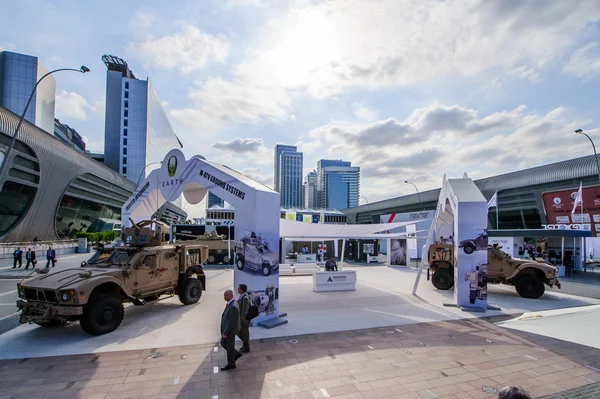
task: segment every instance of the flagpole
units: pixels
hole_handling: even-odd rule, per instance
[[[498,213],[499,215],[498,206],[498,202],[497,189],[495,194],[496,198],[496,216],[497,226],[497,230],[499,230],[499,218]]]

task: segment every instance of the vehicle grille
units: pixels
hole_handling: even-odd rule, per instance
[[[37,290],[35,289],[29,288],[25,288],[25,298],[29,300],[37,300]]]
[[[44,293],[46,297],[46,300],[50,302],[58,302],[56,295],[56,292],[51,290],[44,290]]]
[[[38,290],[34,288],[25,288],[25,299],[30,300],[36,300],[48,302],[58,302],[57,296],[55,291],[49,290]]]

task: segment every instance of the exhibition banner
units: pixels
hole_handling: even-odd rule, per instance
[[[233,288],[242,283],[248,286],[250,295],[259,308],[259,316],[253,320],[253,325],[261,321],[278,317],[279,311],[279,254],[280,199],[279,194],[259,183],[227,167],[207,161],[202,156],[196,156],[186,161],[180,150],[174,149],[167,154],[160,169],[153,170],[122,208],[122,220],[125,228],[130,218],[135,222],[148,219],[167,201],[174,201],[183,193],[186,201],[192,204],[198,204],[209,191],[221,198],[236,209],[234,239],[235,253],[234,257],[235,267]]]
[[[400,266],[407,266],[407,239],[390,239],[390,246],[389,265]]]
[[[579,206],[573,214],[579,188],[574,186],[573,189],[542,193],[542,197],[543,203],[548,222],[546,229],[561,229],[570,230],[577,229],[592,230],[592,237],[597,237],[600,230],[600,186],[584,187],[582,190],[582,203],[583,211]]]

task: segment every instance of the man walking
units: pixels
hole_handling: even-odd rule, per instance
[[[55,267],[56,261],[56,254],[54,249],[51,247],[48,248],[46,257],[47,259],[47,263],[46,268],[49,268],[50,263],[52,263],[52,267]]]
[[[14,251],[13,255],[14,261],[13,268],[17,268],[16,267],[18,261],[19,267],[20,269],[22,265],[22,256],[23,252],[21,251],[19,247]]]
[[[246,353],[250,352],[249,339],[250,339],[249,330],[250,321],[246,319],[251,303],[250,297],[247,293],[247,284],[239,284],[238,293],[240,296],[238,299],[238,303],[240,318],[240,330],[238,336],[242,342],[242,347],[239,352],[242,353]]]
[[[231,370],[236,368],[236,361],[243,355],[235,349],[235,338],[240,329],[240,323],[239,308],[237,302],[234,297],[232,290],[226,290],[224,293],[224,299],[227,303],[221,319],[221,339],[220,344],[227,352],[227,358],[228,362],[226,366],[220,369],[223,371]]]
[[[35,269],[35,266],[37,262],[36,257],[36,253],[30,248],[28,248],[28,250],[26,253],[26,261],[27,261],[25,270],[28,270],[30,264],[31,264],[33,269]]]

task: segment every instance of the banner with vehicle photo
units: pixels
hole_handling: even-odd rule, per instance
[[[150,219],[151,215],[166,201],[174,201],[183,194],[187,202],[198,205],[209,191],[233,206],[236,210],[234,238],[235,243],[233,288],[242,283],[247,285],[251,296],[261,312],[253,321],[253,325],[261,321],[278,317],[279,311],[278,301],[279,297],[279,249],[280,199],[279,194],[259,183],[227,167],[206,160],[200,156],[195,156],[187,161],[181,150],[172,150],[166,155],[161,168],[153,170],[122,208],[122,221],[128,221],[130,217],[134,222]]]
[[[583,207],[583,211],[579,205],[573,214],[572,212],[579,188],[574,185],[572,189],[542,193],[542,198],[545,212],[547,217],[547,225],[544,226],[545,229],[564,230],[579,230],[577,229],[591,230],[593,237],[598,237],[598,232],[600,232],[600,186],[588,187],[583,187],[582,191]]]
[[[390,243],[389,258],[388,265],[393,266],[407,266],[407,239],[390,239]]]

